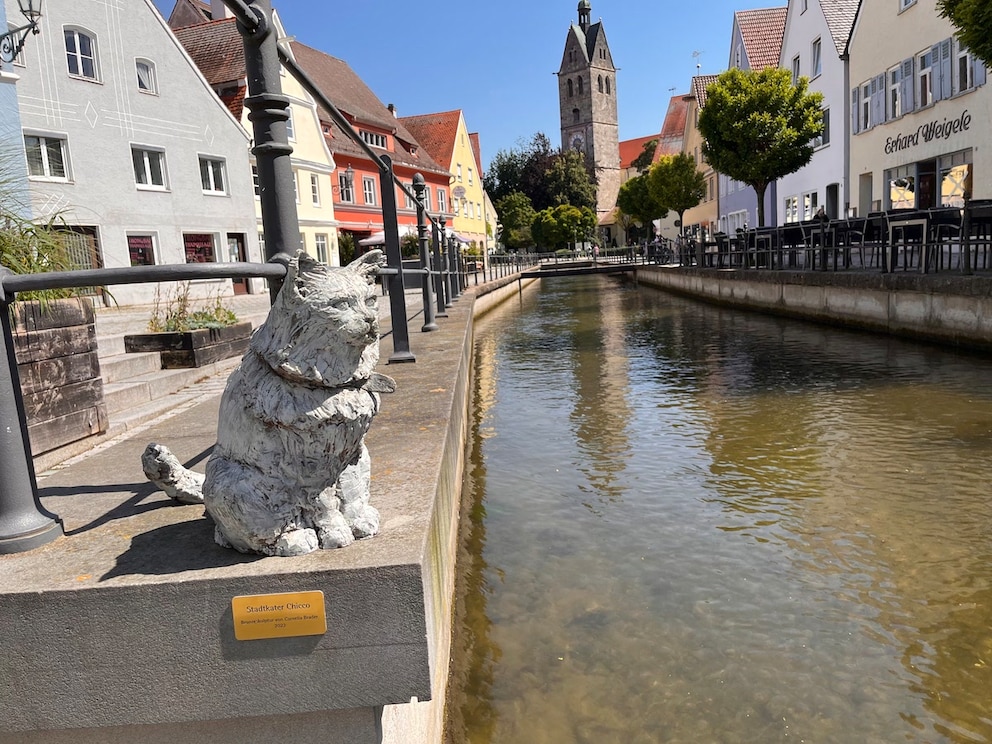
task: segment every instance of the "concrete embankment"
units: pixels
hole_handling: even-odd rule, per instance
[[[984,351],[992,351],[992,277],[943,274],[843,272],[812,272],[725,270],[647,266],[637,271],[637,282],[727,306],[773,313],[808,320],[887,333]]]
[[[33,551],[0,556],[0,630],[7,650],[0,665],[0,742],[24,744],[160,744],[208,740],[217,744],[307,744],[334,740],[354,744],[440,744],[449,658],[458,512],[470,401],[474,317],[517,294],[520,284],[513,279],[470,289],[449,310],[434,333],[417,333],[417,308],[411,308],[411,344],[416,363],[387,365],[392,342],[385,328],[381,371],[397,379],[397,392],[385,396],[367,441],[372,454],[373,502],[383,515],[380,535],[345,548],[289,559],[242,555],[216,546],[202,507],[176,505],[143,478],[139,455],[150,440],[167,444],[186,465],[201,471],[216,435],[217,396],[150,423],[138,436],[123,435],[39,478],[43,505],[62,519],[66,536]],[[234,634],[234,597],[322,591],[326,633],[239,641]]]

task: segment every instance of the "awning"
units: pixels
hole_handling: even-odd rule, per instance
[[[359,246],[363,247],[385,245],[385,231],[378,231],[368,237],[358,241]],[[401,225],[399,228],[399,235],[401,239],[406,235],[417,235],[417,227],[408,225]]]

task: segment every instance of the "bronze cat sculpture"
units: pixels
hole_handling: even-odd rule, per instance
[[[254,333],[242,362],[229,378],[220,405],[217,441],[202,480],[202,501],[216,525],[216,542],[243,552],[282,556],[302,555],[315,550],[341,547],[379,532],[379,513],[369,502],[370,458],[363,439],[380,405],[379,393],[394,391],[395,381],[374,371],[379,357],[377,293],[374,282],[382,260],[381,251],[368,252],[344,268],[328,268],[301,251],[291,260],[285,282],[265,322]],[[199,478],[182,468],[166,448],[150,443],[142,459],[146,475],[177,501],[196,501]]]

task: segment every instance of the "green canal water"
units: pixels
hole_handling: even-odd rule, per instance
[[[477,326],[474,413],[461,525],[456,627],[446,728],[450,744],[535,744],[992,742],[992,360],[895,340],[716,308],[603,278],[548,279]]]

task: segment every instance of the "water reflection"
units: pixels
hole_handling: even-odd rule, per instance
[[[477,410],[463,528],[464,647],[453,693],[450,743],[561,742],[992,741],[992,505],[986,484],[992,446],[992,378],[989,361],[928,347],[718,309],[602,280],[550,281],[478,327]]]

